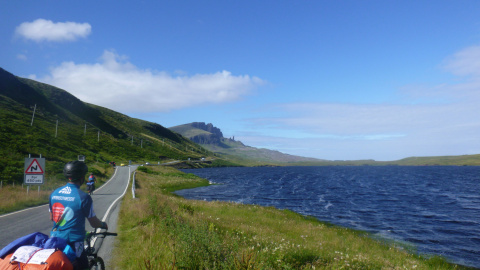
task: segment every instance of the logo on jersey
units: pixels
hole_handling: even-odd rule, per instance
[[[66,207],[62,205],[63,204],[57,202],[53,204],[52,208],[52,212],[53,220],[59,227],[64,226],[66,222],[72,219],[74,215],[74,211],[69,207]]]
[[[59,193],[64,194],[70,194],[72,191],[70,187],[68,186],[65,187],[59,191]]]

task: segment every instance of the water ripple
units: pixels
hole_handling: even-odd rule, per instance
[[[424,167],[405,167],[401,166],[383,167],[337,167],[288,167],[266,168],[216,168],[189,170],[187,171],[221,185],[179,191],[176,193],[187,198],[204,200],[220,200],[287,208],[302,214],[314,216],[321,220],[356,229],[367,231],[384,238],[390,238],[400,242],[414,243],[420,253],[437,254],[457,263],[476,267],[480,266],[480,180],[480,167],[444,167],[440,166]]]

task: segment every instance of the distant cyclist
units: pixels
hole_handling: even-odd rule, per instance
[[[94,190],[95,190],[96,177],[95,177],[93,173],[90,173],[90,175],[86,184],[87,186],[87,192],[90,194],[88,195],[92,195]]]
[[[84,249],[85,227],[85,218],[89,221],[90,225],[95,228],[99,228],[108,229],[108,225],[97,218],[93,208],[93,201],[91,196],[80,190],[80,186],[84,183],[88,168],[86,164],[80,161],[73,161],[67,163],[64,168],[63,172],[68,181],[66,185],[55,190],[50,196],[49,204],[50,218],[54,223],[51,233],[51,237],[59,237],[65,239],[67,242],[75,251],[77,258],[74,264],[75,269],[83,269],[88,267],[88,260]]]

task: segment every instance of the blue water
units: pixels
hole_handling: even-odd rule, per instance
[[[419,253],[440,255],[455,263],[476,267],[480,267],[480,167],[466,167],[442,166],[420,167],[389,166],[383,167],[365,166],[361,167],[332,166],[332,167],[261,167],[249,168],[218,168],[183,170],[189,173],[193,173],[218,185],[178,191],[177,194],[190,199],[231,201],[240,203],[273,206],[282,209],[289,209],[302,214],[316,217],[320,220],[347,227],[371,232],[373,235],[414,245]]]

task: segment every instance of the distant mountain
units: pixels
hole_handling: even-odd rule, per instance
[[[206,124],[203,122],[195,122],[188,124],[169,128],[171,130],[178,133],[194,142],[198,144],[211,145],[222,145],[223,137],[221,130],[215,127],[211,124]]]
[[[225,138],[220,129],[214,126],[211,123],[207,124],[203,122],[195,122],[187,124],[171,127],[169,129],[180,134],[185,137],[211,151],[224,156],[230,156],[238,161],[241,161],[249,163],[270,164],[274,165],[290,163],[320,162],[323,160],[297,156],[282,153],[278,151],[261,148],[257,148],[244,145],[241,141],[237,141],[233,138]]]
[[[416,157],[409,157],[404,159],[393,161],[357,160],[329,160],[310,158],[291,155],[272,150],[247,146],[233,138],[224,138],[220,129],[215,127],[211,124],[207,124],[203,122],[195,122],[168,128],[171,130],[178,133],[209,150],[224,158],[233,162],[250,165],[295,165],[318,166],[422,166],[442,165],[455,166],[463,166],[467,165],[480,166],[480,154],[474,155],[450,156]]]

